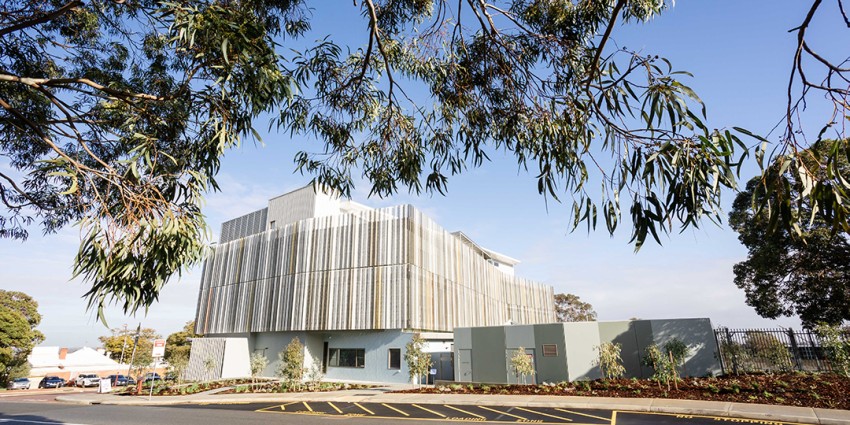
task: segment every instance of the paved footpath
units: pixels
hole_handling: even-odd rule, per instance
[[[148,405],[206,404],[324,402],[416,404],[435,404],[530,407],[555,407],[567,409],[593,409],[623,411],[665,413],[683,415],[697,415],[732,419],[731,422],[768,424],[774,422],[832,425],[850,425],[850,411],[844,410],[780,406],[725,402],[659,399],[527,395],[427,394],[393,393],[384,388],[324,392],[257,394],[217,394],[213,391],[186,396],[156,396],[150,399],[146,396],[124,396],[90,393],[57,396],[58,401],[83,404]]]

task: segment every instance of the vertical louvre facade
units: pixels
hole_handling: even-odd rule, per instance
[[[410,329],[451,332],[455,327],[499,325],[509,322],[529,324],[553,322],[553,288],[501,272],[480,253],[411,206],[396,206],[306,219],[219,244],[207,260],[203,271],[196,321],[197,330],[204,334],[257,332]]]

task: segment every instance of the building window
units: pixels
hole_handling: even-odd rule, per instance
[[[388,358],[388,368],[391,369],[397,369],[395,370],[401,369],[401,350],[398,348],[390,348]]]
[[[329,350],[330,357],[329,366],[338,367],[365,368],[365,349],[333,348]]]
[[[544,357],[553,357],[558,356],[558,352],[557,345],[555,344],[543,344],[542,347],[542,352]]]
[[[272,220],[270,223],[269,228],[271,229],[275,229],[276,227],[276,221]]]

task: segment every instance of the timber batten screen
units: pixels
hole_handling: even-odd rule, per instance
[[[262,232],[218,245],[206,261],[202,277],[197,316],[198,331],[205,334],[288,331],[402,329],[450,331],[455,327],[497,325],[512,321],[516,323],[542,323],[554,321],[552,287],[503,273],[462,240],[448,232],[412,206],[405,205],[301,220]]]

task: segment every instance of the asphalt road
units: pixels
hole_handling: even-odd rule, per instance
[[[303,402],[283,404],[266,403],[154,406],[78,405],[42,401],[36,403],[24,401],[26,396],[0,398],[0,425],[49,425],[53,424],[80,425],[133,425],[138,424],[203,425],[236,423],[249,425],[288,424],[324,424],[334,420],[353,425],[370,425],[401,422],[427,424],[439,422],[535,423],[542,424],[603,425],[718,425],[723,423],[781,425],[786,423],[767,421],[684,415],[676,415],[599,410],[508,406],[478,406],[435,404],[318,402]]]

